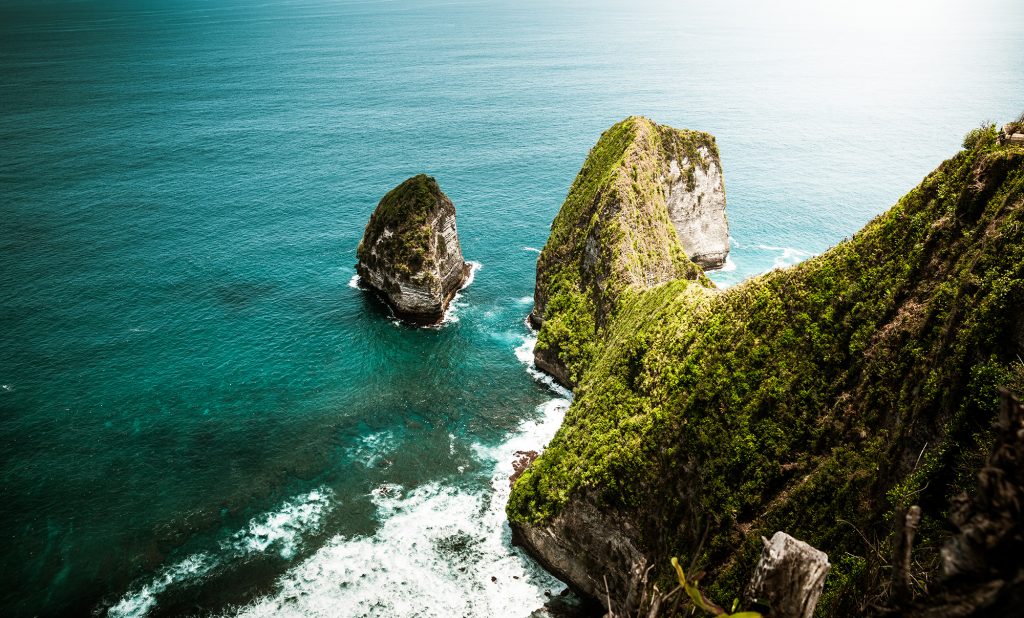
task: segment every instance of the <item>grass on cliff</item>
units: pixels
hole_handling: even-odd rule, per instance
[[[661,178],[668,173],[669,160],[674,159],[684,166],[683,173],[693,177],[693,166],[707,167],[711,163],[698,152],[703,146],[717,162],[718,150],[713,137],[705,133],[679,130],[658,125],[643,117],[631,117],[607,129],[590,152],[553,223],[550,236],[539,259],[536,301],[544,319],[536,350],[564,365],[575,384],[591,360],[598,333],[618,308],[622,297],[663,282],[679,278],[698,279],[711,286],[701,270],[686,257],[669,217]]]
[[[386,257],[387,263],[405,275],[420,272],[425,261],[429,256],[433,234],[428,221],[429,217],[446,198],[434,178],[423,173],[408,179],[390,191],[382,198],[367,224],[363,237],[357,249],[357,260],[368,266],[374,266],[380,257]],[[377,258],[364,245],[366,239],[378,239],[386,228],[395,233],[391,236],[381,239],[377,245]]]
[[[1024,337],[1024,148],[997,146],[994,127],[987,128],[901,200],[849,240],[795,267],[770,272],[714,296],[699,292],[692,281],[678,280],[626,298],[600,341],[594,343],[574,400],[562,427],[543,454],[516,482],[506,511],[512,520],[532,524],[548,521],[582,488],[597,489],[604,506],[626,512],[637,525],[639,546],[658,564],[667,564],[668,556],[693,553],[706,526],[711,531],[699,561],[708,569],[713,596],[742,590],[760,551],[760,536],[783,530],[828,552],[834,565],[818,615],[855,613],[884,590],[890,535],[896,511],[912,504],[921,504],[925,515],[916,552],[922,582],[933,573],[950,497],[969,485],[986,449],[1000,385],[1024,386],[1020,354]]]

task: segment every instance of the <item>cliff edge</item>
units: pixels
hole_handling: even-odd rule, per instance
[[[441,320],[452,298],[465,282],[470,270],[463,258],[456,228],[456,213],[452,202],[441,190],[434,178],[421,174],[405,181],[384,196],[371,216],[357,250],[357,271],[362,283],[376,291],[400,318],[419,324],[432,324]]]
[[[545,329],[561,315],[597,316],[585,325],[604,324],[588,343],[586,364],[565,353],[565,325],[548,337],[547,346],[558,345],[578,389],[562,426],[544,452],[517,478],[506,510],[517,540],[574,588],[601,601],[612,598],[616,615],[629,613],[629,570],[644,558],[665,591],[672,585],[669,557],[697,562],[711,597],[728,599],[740,594],[761,549],[761,537],[782,529],[835,557],[817,616],[865,615],[886,602],[894,528],[911,504],[922,509],[910,581],[926,583],[938,577],[949,500],[971,486],[992,442],[1000,388],[1024,391],[1024,158],[1024,147],[998,143],[994,127],[970,133],[962,151],[942,164],[896,204],[847,241],[790,269],[772,271],[717,294],[703,293],[699,274],[664,258],[615,264],[626,276],[587,279],[588,255],[611,254],[660,228],[644,220],[634,229],[621,214],[608,235],[590,235],[591,228],[568,229],[558,218],[538,269],[538,308]],[[631,168],[652,188],[657,174],[640,166],[610,166],[577,208],[638,193]],[[586,164],[619,160],[651,127],[632,119],[602,137]],[[565,298],[574,299],[593,313],[566,313]],[[600,313],[609,291],[619,291],[613,312]],[[572,221],[604,220],[562,208]],[[573,188],[594,177],[585,164]],[[609,181],[630,186],[611,191]],[[643,265],[657,266],[645,279]]]
[[[535,351],[535,364],[568,387],[577,384],[593,353],[597,339],[625,298],[675,279],[697,280],[704,288],[713,287],[702,271],[723,265],[728,252],[728,227],[725,214],[725,190],[717,146],[711,134],[662,126],[642,117],[630,117],[606,130],[589,153],[551,227],[551,234],[537,262],[537,275],[531,323],[540,330]]]

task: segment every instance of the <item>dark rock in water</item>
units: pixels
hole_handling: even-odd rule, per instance
[[[451,300],[466,280],[471,268],[463,259],[456,227],[456,212],[451,200],[443,193],[433,177],[421,174],[408,179],[383,197],[369,220],[357,251],[358,262],[356,268],[362,283],[378,292],[400,318],[420,324],[432,324],[440,321]]]

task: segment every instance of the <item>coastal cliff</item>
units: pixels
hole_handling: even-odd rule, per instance
[[[623,301],[660,284],[679,279],[698,280],[703,287],[714,287],[703,274],[703,269],[721,267],[728,253],[728,227],[725,214],[725,190],[717,146],[712,135],[659,125],[643,117],[630,117],[608,129],[589,153],[551,227],[551,234],[538,260],[534,308],[530,315],[531,323],[540,330],[535,351],[535,364],[566,386],[575,386],[589,363],[600,335]]]
[[[451,201],[441,190],[434,178],[421,174],[408,179],[384,196],[371,216],[357,250],[357,272],[363,284],[376,291],[392,308],[397,317],[420,324],[431,324],[440,321],[452,298],[465,282],[470,270],[463,258],[457,232],[455,209]]]
[[[589,255],[619,255],[629,239],[663,229],[644,221],[636,234],[621,215],[612,234],[590,236],[590,229],[566,230],[568,222],[601,219],[583,212],[608,189],[592,189],[588,199],[566,201],[538,267],[537,310],[546,353],[561,361],[578,389],[561,428],[543,453],[517,478],[506,510],[517,541],[578,591],[612,605],[617,615],[630,611],[629,570],[642,559],[655,567],[651,578],[670,588],[672,555],[700,566],[710,595],[728,600],[741,593],[762,547],[761,539],[781,529],[827,552],[834,563],[817,610],[820,616],[863,615],[888,603],[893,531],[908,508],[919,504],[922,514],[909,581],[920,582],[915,595],[938,577],[950,499],[971,486],[990,449],[1001,387],[1024,389],[1024,147],[999,143],[993,127],[971,132],[962,150],[856,235],[825,253],[789,269],[769,272],[721,293],[709,294],[700,273],[677,260],[650,259],[605,278],[586,277]],[[632,118],[602,136],[569,195],[594,176],[588,166],[620,158],[643,131]],[[547,335],[543,329],[568,315],[576,319]]]

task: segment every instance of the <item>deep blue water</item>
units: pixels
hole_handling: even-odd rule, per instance
[[[607,126],[631,114],[716,134],[724,165],[733,248],[729,269],[713,276],[722,285],[822,252],[884,210],[959,146],[961,135],[984,120],[1007,121],[1024,110],[1024,6],[1017,2],[869,3],[841,9],[799,4],[550,2],[88,1],[0,2],[0,313],[3,340],[0,356],[0,615],[154,614],[526,616],[563,587],[510,547],[501,515],[513,451],[536,447],[552,434],[566,402],[526,371],[530,333],[522,322],[531,301],[536,250],[590,146]],[[464,255],[482,265],[444,328],[414,329],[396,325],[372,298],[350,286],[356,245],[377,199],[407,176],[432,173],[457,206]]]

